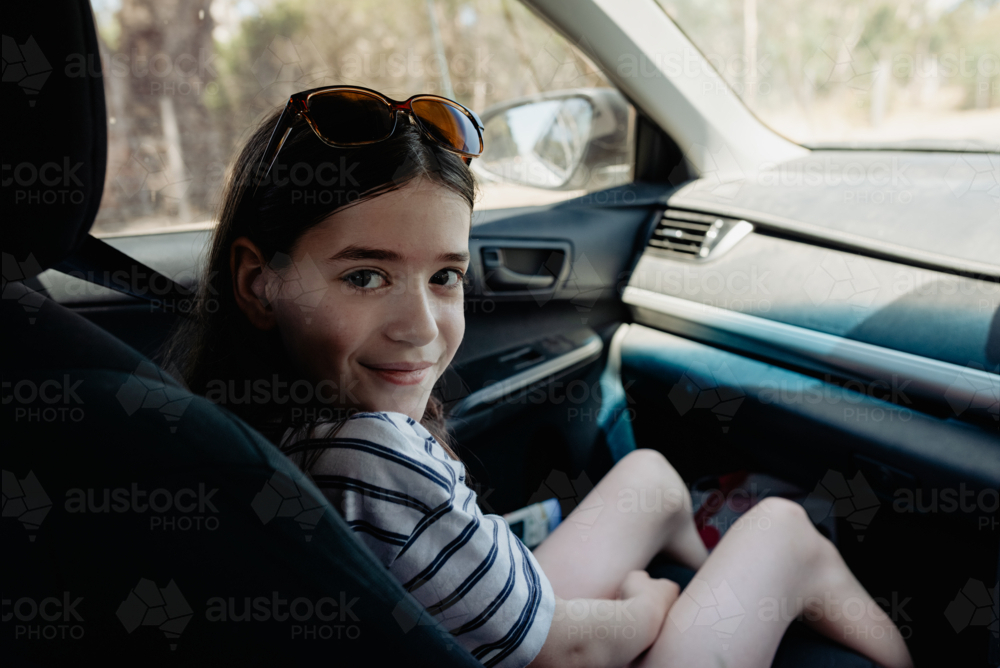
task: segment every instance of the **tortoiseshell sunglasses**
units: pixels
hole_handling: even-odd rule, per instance
[[[351,86],[326,86],[296,93],[290,97],[271,136],[258,170],[258,186],[266,179],[293,125],[300,117],[304,118],[318,138],[328,145],[339,148],[346,148],[370,144],[385,140],[393,135],[397,126],[398,112],[407,112],[425,137],[445,149],[462,157],[466,164],[483,153],[483,123],[476,113],[449,99],[429,94],[415,95],[402,102],[393,100],[373,90]]]

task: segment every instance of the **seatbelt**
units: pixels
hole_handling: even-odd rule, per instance
[[[151,268],[92,235],[88,235],[81,246],[70,256],[53,267],[57,271],[152,303],[163,305],[194,300],[195,289],[185,288],[170,278]],[[193,309],[171,308],[189,318]]]

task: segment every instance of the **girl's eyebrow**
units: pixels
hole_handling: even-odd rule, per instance
[[[328,259],[329,262],[368,260],[378,260],[392,262],[403,262],[403,256],[394,251],[386,249],[371,248],[354,245],[349,245]],[[449,252],[439,255],[438,260],[442,261],[463,263],[469,260],[469,253],[465,251],[459,252]]]
[[[331,262],[343,261],[372,260],[377,260],[398,262],[402,261],[403,257],[394,251],[384,249],[370,248],[353,245],[349,245],[328,259]]]
[[[442,253],[438,258],[439,261],[462,263],[467,262],[470,258],[469,252],[464,251],[459,252]]]

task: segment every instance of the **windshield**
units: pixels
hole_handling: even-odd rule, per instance
[[[731,0],[720,2],[697,0],[658,0],[659,4],[696,45],[751,110],[774,130],[803,145],[997,150],[1000,145],[1000,0],[844,0],[820,4],[811,0]]]

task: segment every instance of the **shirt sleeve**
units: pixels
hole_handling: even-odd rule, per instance
[[[407,416],[395,413],[358,413],[323,440],[323,452],[309,473],[353,529],[401,583],[454,638],[486,666],[525,666],[533,660],[546,640],[554,611],[555,600],[553,588],[529,549],[512,533],[502,517],[481,513],[474,492],[466,485],[464,464],[451,458],[422,425]]]

